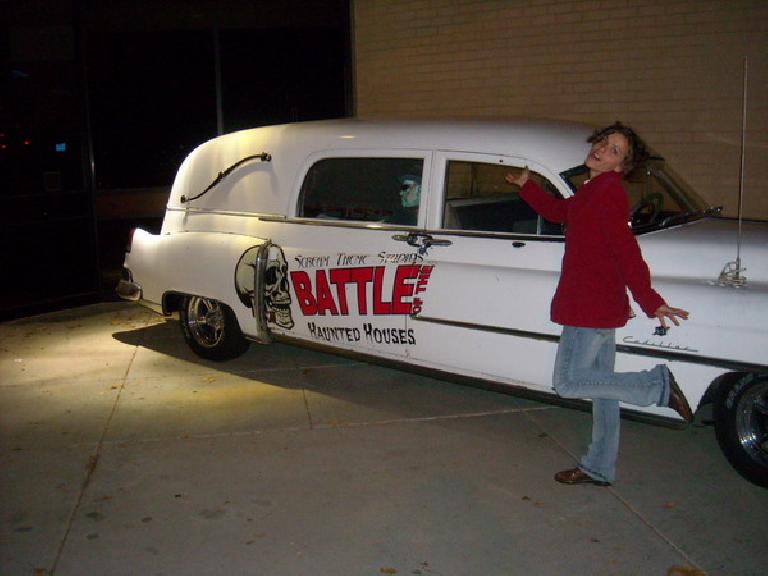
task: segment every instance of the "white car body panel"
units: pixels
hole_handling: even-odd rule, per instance
[[[236,315],[243,331],[256,335],[256,325],[251,311],[242,305],[233,305],[239,299],[234,280],[236,266],[241,256],[249,249],[263,244],[264,240],[244,235],[203,232],[187,232],[169,235],[154,235],[142,230],[135,230],[131,252],[126,255],[125,265],[139,281],[145,301],[157,304],[162,303],[164,294],[171,293],[198,295],[229,303]]]

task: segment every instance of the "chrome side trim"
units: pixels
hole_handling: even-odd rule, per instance
[[[506,232],[487,232],[452,230],[434,229],[425,230],[415,226],[370,223],[289,217],[282,215],[242,212],[190,208],[186,209],[174,208],[166,208],[170,212],[193,212],[197,214],[203,214],[254,218],[260,221],[269,222],[277,222],[285,224],[307,226],[319,226],[339,228],[393,231],[417,231],[436,236],[453,236],[475,238],[507,240],[538,241],[564,243],[564,236],[521,234]]]
[[[167,207],[166,212],[190,212],[198,214],[203,214],[227,216],[234,216],[254,218],[258,219],[263,217],[276,219],[284,221],[285,217],[277,214],[259,213],[237,211],[213,210],[204,208],[184,207],[186,208]]]
[[[616,350],[620,353],[666,359],[741,371],[755,372],[764,372],[768,369],[768,365],[738,361],[674,351],[622,344],[616,344]],[[468,329],[546,341],[554,343],[558,343],[560,339],[559,335],[555,335],[509,328],[421,316],[413,315],[408,318],[412,320]]]
[[[268,222],[278,222],[286,224],[309,226],[316,226],[342,228],[380,230],[421,230],[416,226],[412,226],[370,223],[371,224],[332,220],[316,219],[289,218],[283,217],[259,216],[258,220]]]
[[[504,240],[508,241],[513,240],[549,242],[564,243],[564,236],[552,236],[510,233],[502,232],[485,232],[432,229],[423,229],[416,226],[373,224],[365,224],[339,221],[315,219],[298,219],[278,217],[258,216],[258,220],[269,222],[278,222],[291,225],[319,226],[343,228],[394,231],[414,231],[420,234],[425,234],[435,236],[443,236],[477,238]]]

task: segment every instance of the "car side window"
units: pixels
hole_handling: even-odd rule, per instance
[[[417,225],[418,212],[421,194],[423,167],[423,158],[344,158],[324,158],[311,166],[302,185],[297,214],[302,217],[346,221],[373,222],[411,226]]]
[[[505,176],[510,173],[514,175],[519,174],[523,168],[487,163],[463,161],[448,161],[446,168],[443,220],[443,229],[490,232],[502,232],[526,234],[558,235],[563,233],[561,225],[550,222],[540,217],[519,195],[519,187],[505,182]],[[535,172],[530,172],[530,177],[546,190],[554,195],[559,196],[554,186],[543,176]]]

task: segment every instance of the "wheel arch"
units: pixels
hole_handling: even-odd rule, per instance
[[[713,397],[714,401],[713,411],[716,437],[724,455],[738,473],[754,484],[768,488],[768,412],[766,408],[768,401],[768,371],[750,371],[739,373],[733,373],[730,378],[722,379]]]
[[[175,291],[166,291],[162,296],[162,311],[164,315],[169,315],[175,312],[180,312],[183,305],[184,300],[187,295],[181,292]]]
[[[697,410],[706,405],[715,405],[720,397],[732,386],[743,378],[753,372],[745,371],[733,371],[722,374],[714,379],[709,385],[699,403]]]

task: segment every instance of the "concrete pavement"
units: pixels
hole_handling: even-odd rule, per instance
[[[619,476],[613,487],[563,486],[552,481],[553,472],[573,464],[587,441],[591,421],[588,414],[283,345],[253,346],[246,355],[225,365],[201,361],[186,348],[177,325],[133,304],[109,302],[0,324],[0,575],[382,575],[664,575],[668,574],[763,575],[768,565],[768,492],[739,478],[720,454],[712,429],[695,427],[677,431],[624,420]]]

